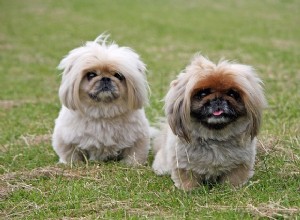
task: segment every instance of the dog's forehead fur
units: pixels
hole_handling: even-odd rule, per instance
[[[109,73],[114,74],[116,72],[121,71],[112,63],[107,63],[105,64],[106,63],[102,64],[94,65],[83,71],[84,73],[92,71],[99,71],[101,73]]]
[[[229,89],[233,89],[239,92],[242,92],[242,89],[240,85],[237,81],[236,79],[237,79],[235,74],[231,72],[220,70],[222,71],[215,71],[204,76],[199,76],[199,80],[197,81],[196,82],[192,90],[192,94],[193,94],[200,90],[205,89],[212,89],[214,93],[215,92],[220,92],[222,93],[228,91]]]

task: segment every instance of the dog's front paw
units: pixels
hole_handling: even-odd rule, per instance
[[[254,172],[250,167],[245,164],[241,164],[243,165],[240,165],[234,169],[233,168],[230,172],[223,176],[223,177],[221,180],[221,182],[227,182],[234,187],[238,188],[246,184],[249,179],[253,176]]]
[[[174,182],[174,185],[179,189],[186,191],[190,191],[194,189],[199,186],[199,183],[197,181],[193,180],[184,180],[186,181]]]
[[[174,182],[174,185],[178,188],[187,191],[189,191],[199,186],[200,185],[199,182],[198,175],[197,175],[191,171],[186,170],[182,169],[176,169],[172,171],[172,173],[171,177]]]
[[[123,163],[127,165],[135,167],[136,166],[141,166],[146,164],[146,161],[144,160],[139,160],[135,157],[129,156],[121,160],[121,163]]]
[[[160,175],[165,175],[170,173],[170,171],[167,166],[162,166],[162,164],[160,164],[156,159],[153,163],[152,168],[155,173],[155,174]]]

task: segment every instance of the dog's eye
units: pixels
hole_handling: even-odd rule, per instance
[[[125,79],[125,78],[121,73],[117,72],[114,74],[114,78],[115,77],[121,81]]]
[[[239,93],[236,91],[232,89],[230,89],[227,93],[227,95],[235,99],[236,100],[238,100],[240,97]]]
[[[97,76],[98,75],[94,72],[88,72],[86,75],[86,76],[89,82],[92,78],[93,78]]]
[[[203,89],[199,91],[195,94],[196,99],[197,98],[200,98],[201,99],[205,97],[210,94],[211,94],[211,90],[209,89]]]

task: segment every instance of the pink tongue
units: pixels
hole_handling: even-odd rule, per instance
[[[218,116],[222,114],[223,112],[223,110],[219,110],[221,111],[217,111],[213,112],[214,117],[215,116]]]

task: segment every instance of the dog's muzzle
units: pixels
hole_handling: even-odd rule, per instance
[[[107,77],[103,77],[102,79],[98,81],[97,90],[99,92],[108,92],[113,91],[113,87],[111,79]]]

